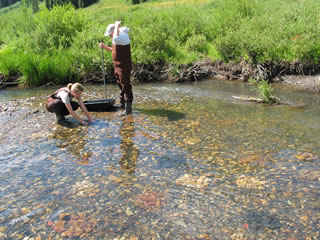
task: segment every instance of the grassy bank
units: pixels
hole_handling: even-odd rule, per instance
[[[29,85],[42,85],[48,82],[61,83],[82,79],[84,75],[91,72],[100,71],[101,52],[98,46],[99,40],[111,44],[111,41],[103,36],[106,26],[116,20],[122,20],[123,25],[130,27],[132,57],[135,65],[171,64],[178,67],[182,64],[189,64],[199,60],[209,58],[213,61],[234,62],[246,61],[254,65],[264,63],[274,63],[280,62],[290,63],[295,62],[318,65],[320,57],[320,2],[316,0],[247,0],[180,1],[154,1],[132,6],[129,2],[122,0],[104,0],[85,9],[76,10],[69,6],[55,8],[49,12],[42,7],[40,12],[33,15],[31,9],[20,7],[0,15],[0,72],[7,76],[23,76],[19,79]],[[110,53],[106,53],[105,64],[108,72],[112,73],[112,65]]]

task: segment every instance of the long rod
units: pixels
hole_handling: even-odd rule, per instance
[[[104,50],[105,49],[101,48],[102,52],[102,69],[103,73],[104,87],[104,94],[105,98],[107,98],[106,93],[106,83],[105,80],[106,82],[105,77],[104,60]]]

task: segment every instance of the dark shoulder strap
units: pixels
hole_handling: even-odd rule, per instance
[[[59,89],[50,96],[55,99],[59,98],[58,96],[57,98],[57,94],[61,91],[65,91],[64,92],[68,93],[69,97],[72,98],[72,97],[71,93],[69,89],[65,87]]]

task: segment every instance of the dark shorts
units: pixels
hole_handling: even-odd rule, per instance
[[[64,103],[63,103],[61,99],[55,99],[50,97],[46,105],[46,109],[50,112],[55,113],[62,116],[65,116],[70,114]],[[78,109],[79,108],[79,104],[76,102],[71,101],[71,104],[72,108],[74,111]]]

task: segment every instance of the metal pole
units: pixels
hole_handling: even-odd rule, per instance
[[[104,50],[105,49],[101,48],[102,52],[102,69],[103,73],[104,87],[104,94],[105,98],[107,98],[106,93],[106,86],[105,77],[104,62]]]

